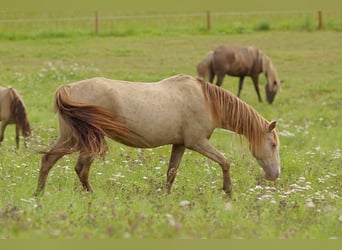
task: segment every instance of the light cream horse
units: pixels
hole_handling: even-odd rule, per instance
[[[220,46],[209,52],[197,66],[197,72],[199,77],[209,80],[212,84],[216,75],[217,76],[216,85],[221,86],[223,82],[225,75],[227,75],[239,77],[239,86],[237,95],[239,98],[243,86],[244,78],[247,76],[251,77],[260,103],[262,100],[259,89],[259,74],[262,73],[266,76],[267,82],[265,86],[266,96],[268,103],[273,103],[275,96],[281,89],[281,82],[278,76],[276,68],[270,59],[259,49],[253,46],[237,48],[233,48],[224,46]]]
[[[251,152],[263,169],[267,180],[276,180],[280,173],[279,142],[275,127],[277,122],[268,122],[263,118],[252,108],[226,90],[193,77],[184,75],[177,75],[155,83],[142,83],[96,78],[86,80],[61,86],[55,93],[55,107],[59,118],[60,134],[55,144],[42,158],[36,196],[44,190],[48,174],[50,170],[59,158],[66,154],[80,152],[75,168],[77,174],[85,190],[91,192],[93,190],[88,180],[89,169],[96,155],[104,155],[107,149],[105,136],[129,146],[140,148],[151,148],[171,144],[172,150],[167,175],[166,191],[170,192],[182,157],[186,148],[196,151],[216,162],[221,166],[223,173],[223,189],[229,195],[231,191],[230,164],[224,156],[210,144],[209,139],[215,128],[223,128],[245,136],[249,142]]]
[[[24,137],[30,136],[31,130],[24,103],[21,97],[17,91],[13,88],[9,87],[10,88],[0,87],[0,119],[1,123],[0,134],[0,143],[3,142],[5,129],[8,124],[15,124],[15,132],[16,147],[19,148],[19,130],[21,130]],[[24,144],[26,148],[27,145],[25,139]]]

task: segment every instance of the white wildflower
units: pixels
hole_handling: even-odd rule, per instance
[[[310,208],[314,208],[315,206],[315,205],[311,198],[308,198],[306,201],[306,206]]]
[[[232,204],[230,202],[226,202],[224,205],[224,209],[227,211],[232,211]]]
[[[191,202],[187,200],[184,200],[180,201],[179,205],[182,207],[188,206],[191,205]]]

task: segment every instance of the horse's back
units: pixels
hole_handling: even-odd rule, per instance
[[[250,75],[260,73],[261,62],[258,58],[258,50],[255,46],[243,47],[236,47],[218,46],[214,51],[213,64],[215,71],[226,74],[234,76],[239,76]]]
[[[71,96],[74,101],[90,104],[98,105],[109,110],[118,116],[130,129],[138,134],[144,135],[147,140],[149,145],[156,146],[171,144],[184,143],[184,131],[195,124],[201,124],[206,127],[205,123],[210,123],[210,116],[204,99],[204,95],[201,86],[196,78],[183,75],[178,75],[153,83],[131,82],[101,78],[94,78],[75,83],[69,84]]]
[[[71,95],[73,100],[75,101],[103,106],[109,108],[113,105],[119,105],[121,102],[123,106],[141,105],[144,103],[150,104],[159,103],[160,105],[167,104],[173,100],[186,101],[188,96],[192,92],[197,90],[199,94],[200,85],[195,83],[196,79],[188,76],[179,75],[177,76],[168,78],[158,82],[134,82],[118,80],[114,80],[100,77],[85,80],[74,83],[68,84],[71,88]]]

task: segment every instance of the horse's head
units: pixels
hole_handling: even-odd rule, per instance
[[[273,81],[268,80],[267,85],[266,83],[265,88],[266,98],[269,103],[272,104],[277,93],[280,89],[280,86],[281,82],[277,80],[273,80]]]
[[[256,159],[259,164],[265,172],[265,178],[272,181],[276,180],[279,176],[281,171],[280,163],[279,148],[279,140],[277,132],[275,128],[276,126],[276,121],[272,121],[268,126],[263,137],[258,145],[254,145],[250,144],[250,149],[253,155]]]
[[[266,97],[268,102],[271,104],[273,103],[275,96],[277,93],[277,92],[281,90],[281,82],[278,77],[277,72],[275,67],[268,57],[264,56],[263,63],[263,71],[267,79],[267,82],[265,86]]]

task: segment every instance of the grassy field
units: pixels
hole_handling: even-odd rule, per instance
[[[33,134],[28,148],[15,149],[14,128],[8,127],[0,151],[0,239],[63,239],[152,238],[267,239],[342,239],[342,195],[341,191],[342,169],[341,92],[342,33],[334,31],[262,31],[189,34],[179,29],[173,32],[157,33],[96,36],[71,32],[64,36],[22,36],[15,40],[2,35],[0,50],[0,81],[2,86],[12,86],[18,89],[25,101],[33,129]],[[246,80],[241,98],[246,101],[268,120],[277,119],[281,143],[282,176],[275,183],[264,180],[262,171],[248,150],[245,140],[234,134],[218,129],[212,137],[212,143],[232,161],[233,198],[229,201],[221,189],[222,176],[220,167],[197,153],[186,151],[171,195],[165,195],[164,188],[170,147],[142,150],[129,148],[110,141],[110,150],[105,160],[98,159],[93,163],[90,179],[96,192],[90,195],[82,192],[74,170],[76,155],[65,156],[50,172],[45,195],[37,199],[31,198],[36,187],[41,155],[37,152],[47,149],[56,138],[58,132],[56,117],[52,110],[53,93],[60,84],[96,76],[136,81],[156,81],[178,73],[195,74],[195,66],[206,52],[219,44],[237,45],[255,45],[268,54],[277,67],[281,79],[285,80],[282,92],[277,96],[274,104],[258,103],[255,91],[250,80]],[[223,87],[237,93],[237,79],[226,77]],[[264,77],[260,76],[260,82],[265,83]]]

